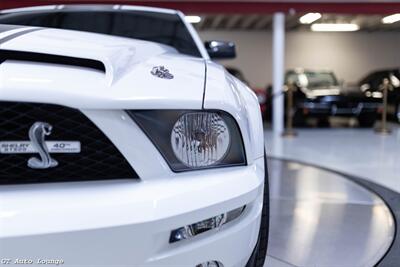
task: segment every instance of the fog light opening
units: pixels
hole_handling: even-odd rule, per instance
[[[221,263],[217,261],[210,261],[196,265],[196,267],[223,267],[225,266]]]
[[[172,243],[190,238],[205,232],[215,229],[219,229],[223,225],[236,219],[242,214],[246,206],[244,206],[233,210],[213,217],[193,224],[181,227],[172,231],[171,233],[169,242]]]

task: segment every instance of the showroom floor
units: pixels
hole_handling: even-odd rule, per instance
[[[374,266],[384,255],[392,243],[395,231],[393,218],[390,211],[382,200],[376,195],[357,184],[335,173],[302,164],[271,159],[269,160],[271,203],[271,219],[268,255],[265,267],[304,266],[344,266],[349,267]]]
[[[396,125],[392,125],[394,132],[389,136],[378,136],[370,129],[345,128],[327,129],[300,129],[295,139],[285,139],[273,135],[269,129],[265,133],[267,153],[270,158],[269,162],[271,201],[271,218],[270,241],[266,266],[278,267],[293,266],[352,266],[374,266],[385,254],[391,245],[395,232],[395,222],[389,209],[381,198],[359,184],[353,182],[344,175],[324,169],[326,168],[366,179],[396,191],[400,193],[400,180],[398,174],[400,170],[400,128]],[[313,165],[302,164],[298,162],[308,163]]]
[[[297,130],[298,136],[292,139],[288,138],[286,139],[279,136],[275,136],[270,129],[265,131],[266,148],[268,156],[290,159],[328,168],[370,180],[376,183],[387,187],[395,191],[400,192],[400,180],[399,176],[400,170],[400,127],[395,124],[391,124],[393,132],[388,136],[377,135],[372,129],[346,128],[310,128]]]

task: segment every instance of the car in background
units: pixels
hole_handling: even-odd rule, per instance
[[[257,88],[252,88],[252,89],[256,95],[259,103],[260,104],[260,108],[263,118],[265,117],[267,108],[267,92],[265,89]],[[250,87],[250,84],[243,74],[239,69],[232,67],[226,67],[227,71],[232,75],[243,82],[244,83],[248,86]]]
[[[388,69],[375,71],[370,73],[360,80],[358,84],[361,90],[367,95],[373,97],[382,98],[382,93],[381,86],[383,83],[384,79],[388,79],[389,82],[393,89],[388,91],[388,114],[398,122],[400,123],[400,68],[394,68],[392,69]]]
[[[376,121],[377,115],[381,107],[380,100],[375,98],[369,97],[357,87],[345,87],[340,83],[335,75],[332,71],[316,70],[294,69],[286,72],[285,79],[285,86],[284,91],[287,91],[289,85],[293,86],[293,94],[294,98],[293,103],[293,122],[295,126],[301,126],[305,124],[307,118],[312,117],[317,118],[321,124],[329,123],[328,118],[332,116],[357,117],[360,127],[372,127]],[[268,108],[270,114],[272,111],[272,101]],[[270,96],[272,96],[272,89],[271,86],[268,90]],[[285,95],[285,106],[286,104],[286,93]]]

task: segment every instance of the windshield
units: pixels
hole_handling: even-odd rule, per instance
[[[304,74],[306,78],[307,82],[307,86],[309,89],[318,88],[327,88],[339,85],[336,78],[332,72],[305,72]]]
[[[307,87],[309,89],[328,88],[336,86],[338,86],[338,82],[335,76],[332,72],[319,72],[305,71],[307,72],[299,73],[295,73],[293,72],[288,74],[287,78],[287,82],[290,83],[294,83],[299,85],[303,87]]]
[[[175,48],[180,53],[197,57],[202,57],[191,35],[185,25],[177,14],[150,12],[152,11],[122,10],[112,10],[102,11],[90,10],[86,11],[78,10],[59,10],[57,11],[37,11],[10,13],[0,15],[0,24],[8,24],[57,28],[91,32],[137,39],[155,42],[167,45]]]

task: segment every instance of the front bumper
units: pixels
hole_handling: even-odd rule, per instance
[[[314,102],[305,102],[298,105],[298,109],[301,109],[305,114],[312,115],[340,116],[358,116],[362,114],[371,114],[379,112],[382,105],[379,103],[361,102],[356,104],[348,103],[328,103],[320,102],[322,103]]]
[[[54,265],[57,261],[62,261],[64,266],[191,266],[211,260],[216,260],[227,266],[243,267],[249,258],[257,241],[260,224],[263,199],[264,163],[261,157],[249,166],[186,173],[170,179],[156,179],[149,181],[122,181],[90,182],[13,186],[4,186],[0,188],[0,260],[9,259],[13,263],[16,259],[33,261],[31,266],[39,265],[38,260],[47,260]],[[169,244],[171,230],[235,209],[245,205],[246,209],[240,217],[216,230],[212,230],[189,239]]]

